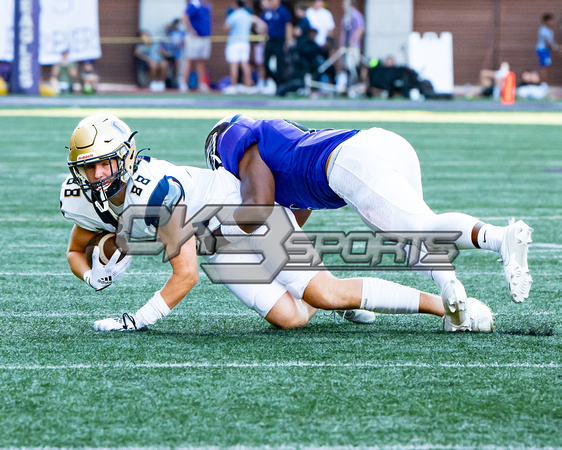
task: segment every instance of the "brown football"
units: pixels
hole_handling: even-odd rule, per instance
[[[92,267],[92,257],[93,251],[96,246],[100,247],[99,259],[102,264],[107,264],[117,249],[122,250],[119,259],[120,262],[126,255],[126,251],[123,249],[118,247],[116,243],[116,235],[112,232],[103,232],[94,236],[86,245],[85,254],[89,266]]]

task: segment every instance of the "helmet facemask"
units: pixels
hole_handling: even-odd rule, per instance
[[[220,123],[214,127],[207,137],[205,144],[205,156],[207,167],[212,170],[217,170],[218,168],[223,166],[222,160],[220,158],[217,152],[217,143],[220,135],[229,127],[230,123],[224,122]]]
[[[77,161],[68,161],[69,168],[75,182],[81,189],[84,193],[86,198],[101,212],[108,211],[108,201],[124,189],[136,169],[138,164],[136,147],[133,139],[136,131],[116,149],[103,155],[88,154],[78,155]],[[90,182],[87,177],[85,167],[90,164],[98,163],[105,161],[109,161],[111,169],[111,174],[105,178],[94,182]],[[114,168],[113,160],[116,162],[116,168]]]
[[[130,175],[125,166],[125,158],[118,156],[123,153],[128,154],[131,148],[124,144],[112,153],[103,157],[96,157],[74,162],[68,164],[75,183],[78,184],[88,199],[102,212],[107,210],[107,201],[116,195],[127,185]],[[86,166],[90,164],[99,163],[105,161],[109,161],[112,174],[98,181],[90,182],[86,174]]]
[[[207,137],[205,144],[205,156],[207,167],[212,170],[216,170],[224,165],[217,151],[218,140],[223,132],[232,124],[244,118],[247,119],[241,114],[236,114],[225,117],[217,122]]]

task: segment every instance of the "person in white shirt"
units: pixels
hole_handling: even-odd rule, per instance
[[[323,0],[314,0],[312,6],[306,10],[306,17],[309,21],[312,28],[316,29],[317,33],[314,41],[321,47],[327,46],[326,45],[328,37],[332,37],[335,27],[335,23],[332,15],[330,11],[323,7]]]

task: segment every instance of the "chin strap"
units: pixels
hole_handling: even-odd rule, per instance
[[[108,204],[108,200],[107,195],[104,189],[102,188],[95,196],[92,190],[92,197],[94,201],[94,205],[99,212],[104,213],[108,211],[109,209]]]

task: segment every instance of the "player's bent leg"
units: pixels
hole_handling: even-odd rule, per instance
[[[358,309],[361,305],[361,301],[362,283],[360,279],[339,279],[335,277],[328,271],[319,271],[309,282],[306,286],[301,297],[308,303],[317,308],[327,310],[339,310]]]
[[[461,213],[445,213],[436,215],[427,215],[416,218],[421,230],[444,231],[457,231],[461,233],[455,243],[459,249],[481,249],[494,251],[500,254],[504,264],[504,273],[511,299],[518,304],[528,298],[533,281],[528,265],[528,248],[532,240],[531,235],[534,230],[521,220],[506,227],[501,227],[483,223],[471,216]],[[436,281],[443,291],[450,278],[454,276],[454,272],[448,272],[430,274],[432,278]],[[408,229],[406,224],[403,229]]]
[[[420,291],[388,281],[375,278],[338,279],[325,272],[319,272],[310,282],[304,292],[303,299],[308,303],[318,308],[331,310],[348,309],[363,309],[374,312],[392,314],[401,314],[418,313],[420,304]]]
[[[445,311],[441,297],[428,293],[422,291],[420,292],[419,309],[419,313],[424,314],[429,314],[434,315],[440,317],[444,317]]]
[[[497,252],[500,254],[504,265],[504,273],[511,299],[517,303],[523,302],[529,295],[533,280],[530,273],[528,265],[528,249],[529,245],[532,241],[531,237],[533,229],[520,220],[514,223],[510,223],[506,228],[480,222],[475,225],[472,234],[472,239],[474,247]]]
[[[519,303],[528,297],[532,282],[527,263],[527,251],[531,238],[532,229],[521,221],[507,228],[484,224],[474,217],[458,212],[436,214],[429,208],[423,199],[421,188],[417,182],[410,183],[408,177],[417,180],[417,158],[410,156],[411,146],[392,135],[386,141],[386,154],[393,143],[400,149],[406,162],[395,159],[388,159],[378,142],[374,149],[372,144],[359,135],[345,142],[334,156],[328,172],[329,186],[354,209],[371,229],[389,231],[456,231],[461,233],[455,243],[459,249],[470,249],[479,248],[493,250],[500,253],[504,262],[505,275],[512,300]],[[453,275],[441,274],[439,279],[434,279],[443,291],[448,283],[457,279]],[[450,300],[445,292],[444,300]]]
[[[307,276],[313,275],[302,288],[296,291],[293,295],[300,295],[309,304],[316,308],[327,310],[335,310],[347,321],[358,324],[372,324],[376,318],[373,312],[356,309],[360,307],[361,284],[361,280],[357,279],[337,279],[330,273],[326,271],[318,271]],[[294,291],[295,283],[289,283],[288,287],[290,291]],[[295,271],[292,276],[299,275]]]
[[[318,310],[300,299],[295,299],[292,295],[286,292],[275,302],[275,304],[265,317],[268,322],[276,327],[284,329],[297,328],[305,326]]]

